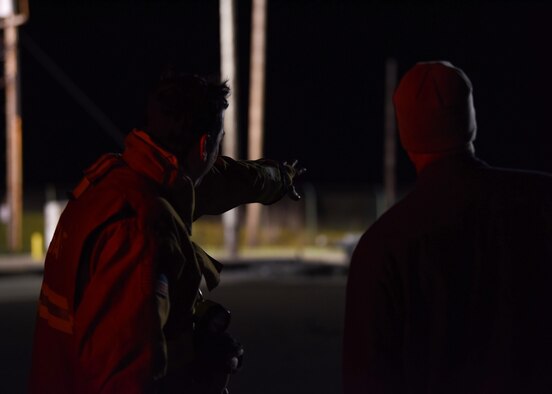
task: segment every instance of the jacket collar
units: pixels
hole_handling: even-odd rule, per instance
[[[151,179],[156,183],[166,187],[171,187],[179,177],[179,167],[177,158],[171,153],[165,150],[155,143],[147,133],[140,130],[135,129],[129,133],[125,139],[125,149],[123,153],[123,160],[135,171],[146,176]]]
[[[154,142],[146,132],[135,129],[125,137],[125,149],[122,155],[123,159],[132,170],[146,177],[161,187],[162,192],[174,207],[178,213],[190,235],[194,206],[194,188],[192,180],[180,172],[177,158],[171,153],[165,150]]]

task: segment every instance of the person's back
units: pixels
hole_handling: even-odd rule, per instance
[[[419,169],[419,176],[414,190],[378,220],[364,235],[353,255],[349,276],[344,347],[344,393],[386,392],[439,393],[494,393],[549,392],[552,388],[552,320],[547,317],[546,310],[552,299],[552,289],[548,284],[552,279],[552,177],[544,174],[492,168],[475,157],[470,149],[461,149],[456,153],[443,155]]]

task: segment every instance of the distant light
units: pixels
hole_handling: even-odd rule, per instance
[[[16,0],[0,0],[0,18],[5,18],[14,15],[15,11],[16,8],[15,3]]]

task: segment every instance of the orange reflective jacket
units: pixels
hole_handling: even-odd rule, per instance
[[[47,253],[34,339],[30,393],[156,393],[156,384],[170,370],[185,370],[191,359],[192,308],[202,275],[210,289],[217,285],[221,265],[190,241],[191,222],[203,214],[218,214],[241,204],[250,202],[273,203],[284,195],[285,187],[276,163],[268,161],[237,161],[221,157],[196,189],[189,178],[179,175],[176,158],[156,145],[145,132],[135,130],[126,137],[124,154],[106,154],[87,170],[62,215]]]

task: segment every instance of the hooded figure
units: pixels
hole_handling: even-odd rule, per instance
[[[476,122],[471,83],[464,72],[448,62],[426,62],[417,64],[403,76],[395,93],[394,100],[401,143],[417,170],[418,178],[413,190],[372,225],[362,237],[352,257],[348,278],[343,355],[343,375],[344,393],[489,393],[552,392],[552,321],[547,312],[552,300],[552,177],[548,174],[494,168],[475,157]]]

